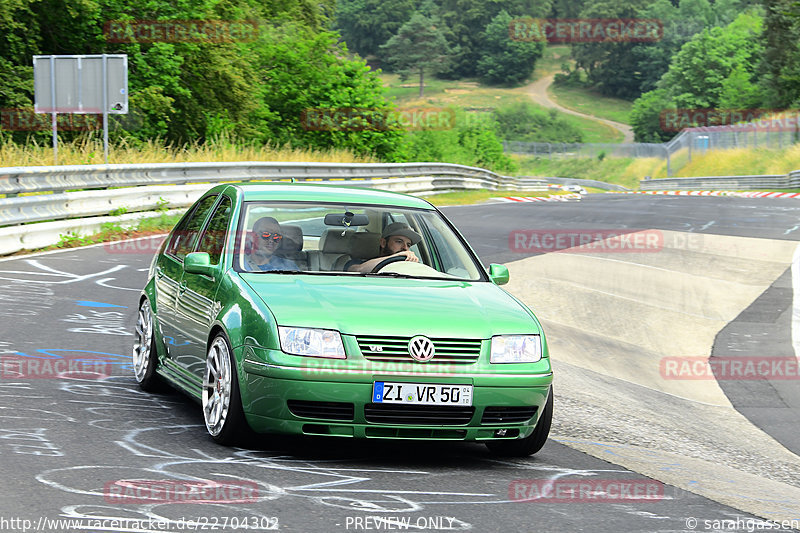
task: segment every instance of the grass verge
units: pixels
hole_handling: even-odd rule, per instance
[[[52,250],[72,248],[107,242],[129,239],[167,233],[174,227],[182,215],[172,215],[163,214],[159,216],[142,219],[134,226],[126,228],[114,223],[108,223],[104,224],[101,231],[95,234],[82,236],[71,233],[61,235],[59,243],[43,248],[31,250],[22,250],[9,255],[19,255]]]
[[[632,189],[638,189],[639,181],[648,175],[656,178],[660,169],[665,166],[665,162],[658,159],[605,158],[601,160],[594,158],[549,159],[536,157],[512,156],[519,167],[519,175],[542,177],[555,177],[579,179],[591,179],[603,182],[617,184]]]
[[[606,97],[589,89],[581,87],[571,87],[555,84],[550,86],[548,94],[560,105],[571,110],[625,124],[630,124],[630,113],[633,103],[625,100]]]

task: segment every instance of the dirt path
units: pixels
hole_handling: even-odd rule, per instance
[[[634,136],[631,126],[617,122],[574,111],[561,106],[549,98],[547,89],[553,82],[554,78],[554,74],[550,74],[525,87],[525,91],[535,103],[547,108],[553,108],[565,113],[600,122],[620,131],[624,136],[623,143],[630,143],[634,142]]]

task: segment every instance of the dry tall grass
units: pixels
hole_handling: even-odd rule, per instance
[[[741,148],[706,152],[702,155],[692,154],[692,162],[688,162],[674,175],[679,176],[707,176],[785,174],[800,169],[800,145],[796,145],[783,149],[749,149]]]
[[[123,141],[109,146],[109,164],[122,164],[184,162],[287,161],[356,163],[379,162],[374,158],[358,156],[347,150],[319,150],[263,145],[239,145],[226,142],[187,145],[183,146],[167,146],[157,140],[134,146]],[[32,141],[23,146],[9,141],[0,141],[0,167],[27,166],[49,166],[54,164],[52,145]],[[95,139],[84,139],[71,142],[58,143],[58,165],[75,165],[104,164],[102,141]]]

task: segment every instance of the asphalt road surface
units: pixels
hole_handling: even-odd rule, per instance
[[[318,438],[264,437],[244,450],[218,446],[207,437],[198,403],[178,393],[148,394],[140,391],[132,375],[130,355],[137,300],[155,246],[150,239],[125,246],[98,246],[0,261],[0,356],[5,359],[0,378],[0,531],[256,531],[325,532],[402,530],[499,532],[748,531],[771,525],[758,516],[644,475],[576,449],[567,437],[554,435],[539,454],[527,459],[500,460],[491,456],[483,445],[469,443],[367,442]],[[711,198],[677,198],[592,195],[576,203],[499,204],[448,208],[444,211],[468,239],[485,262],[515,262],[526,255],[509,249],[510,231],[541,228],[650,229],[799,241],[800,203],[794,200]],[[775,389],[752,387],[745,399],[726,389],[735,407],[791,450],[798,451],[797,433],[781,430],[778,421],[797,412],[791,405],[779,413],[765,400]],[[789,329],[770,316],[775,305],[784,310],[793,307],[790,274],[777,280],[759,311],[758,300],[742,322],[730,321],[732,334],[754,324],[752,318],[777,325],[766,343],[791,343]],[[550,483],[560,486],[582,482],[588,488],[577,497],[541,497],[540,489]],[[172,488],[174,497],[155,502],[136,499],[136,486]],[[182,499],[174,492],[192,485],[200,492]],[[555,419],[559,418],[559,393],[556,389]],[[615,497],[615,490],[628,491],[623,498]]]

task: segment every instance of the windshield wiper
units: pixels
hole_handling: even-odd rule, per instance
[[[419,277],[417,276],[412,276],[407,274],[403,274],[395,272],[387,272],[383,273],[379,272],[377,273],[367,272],[360,274],[365,277],[386,277],[403,278],[410,279]]]
[[[354,273],[350,273],[339,271],[329,271],[285,270],[270,270],[266,271],[248,271],[248,273],[263,274],[292,274],[315,275],[326,275],[349,276],[355,275]]]

